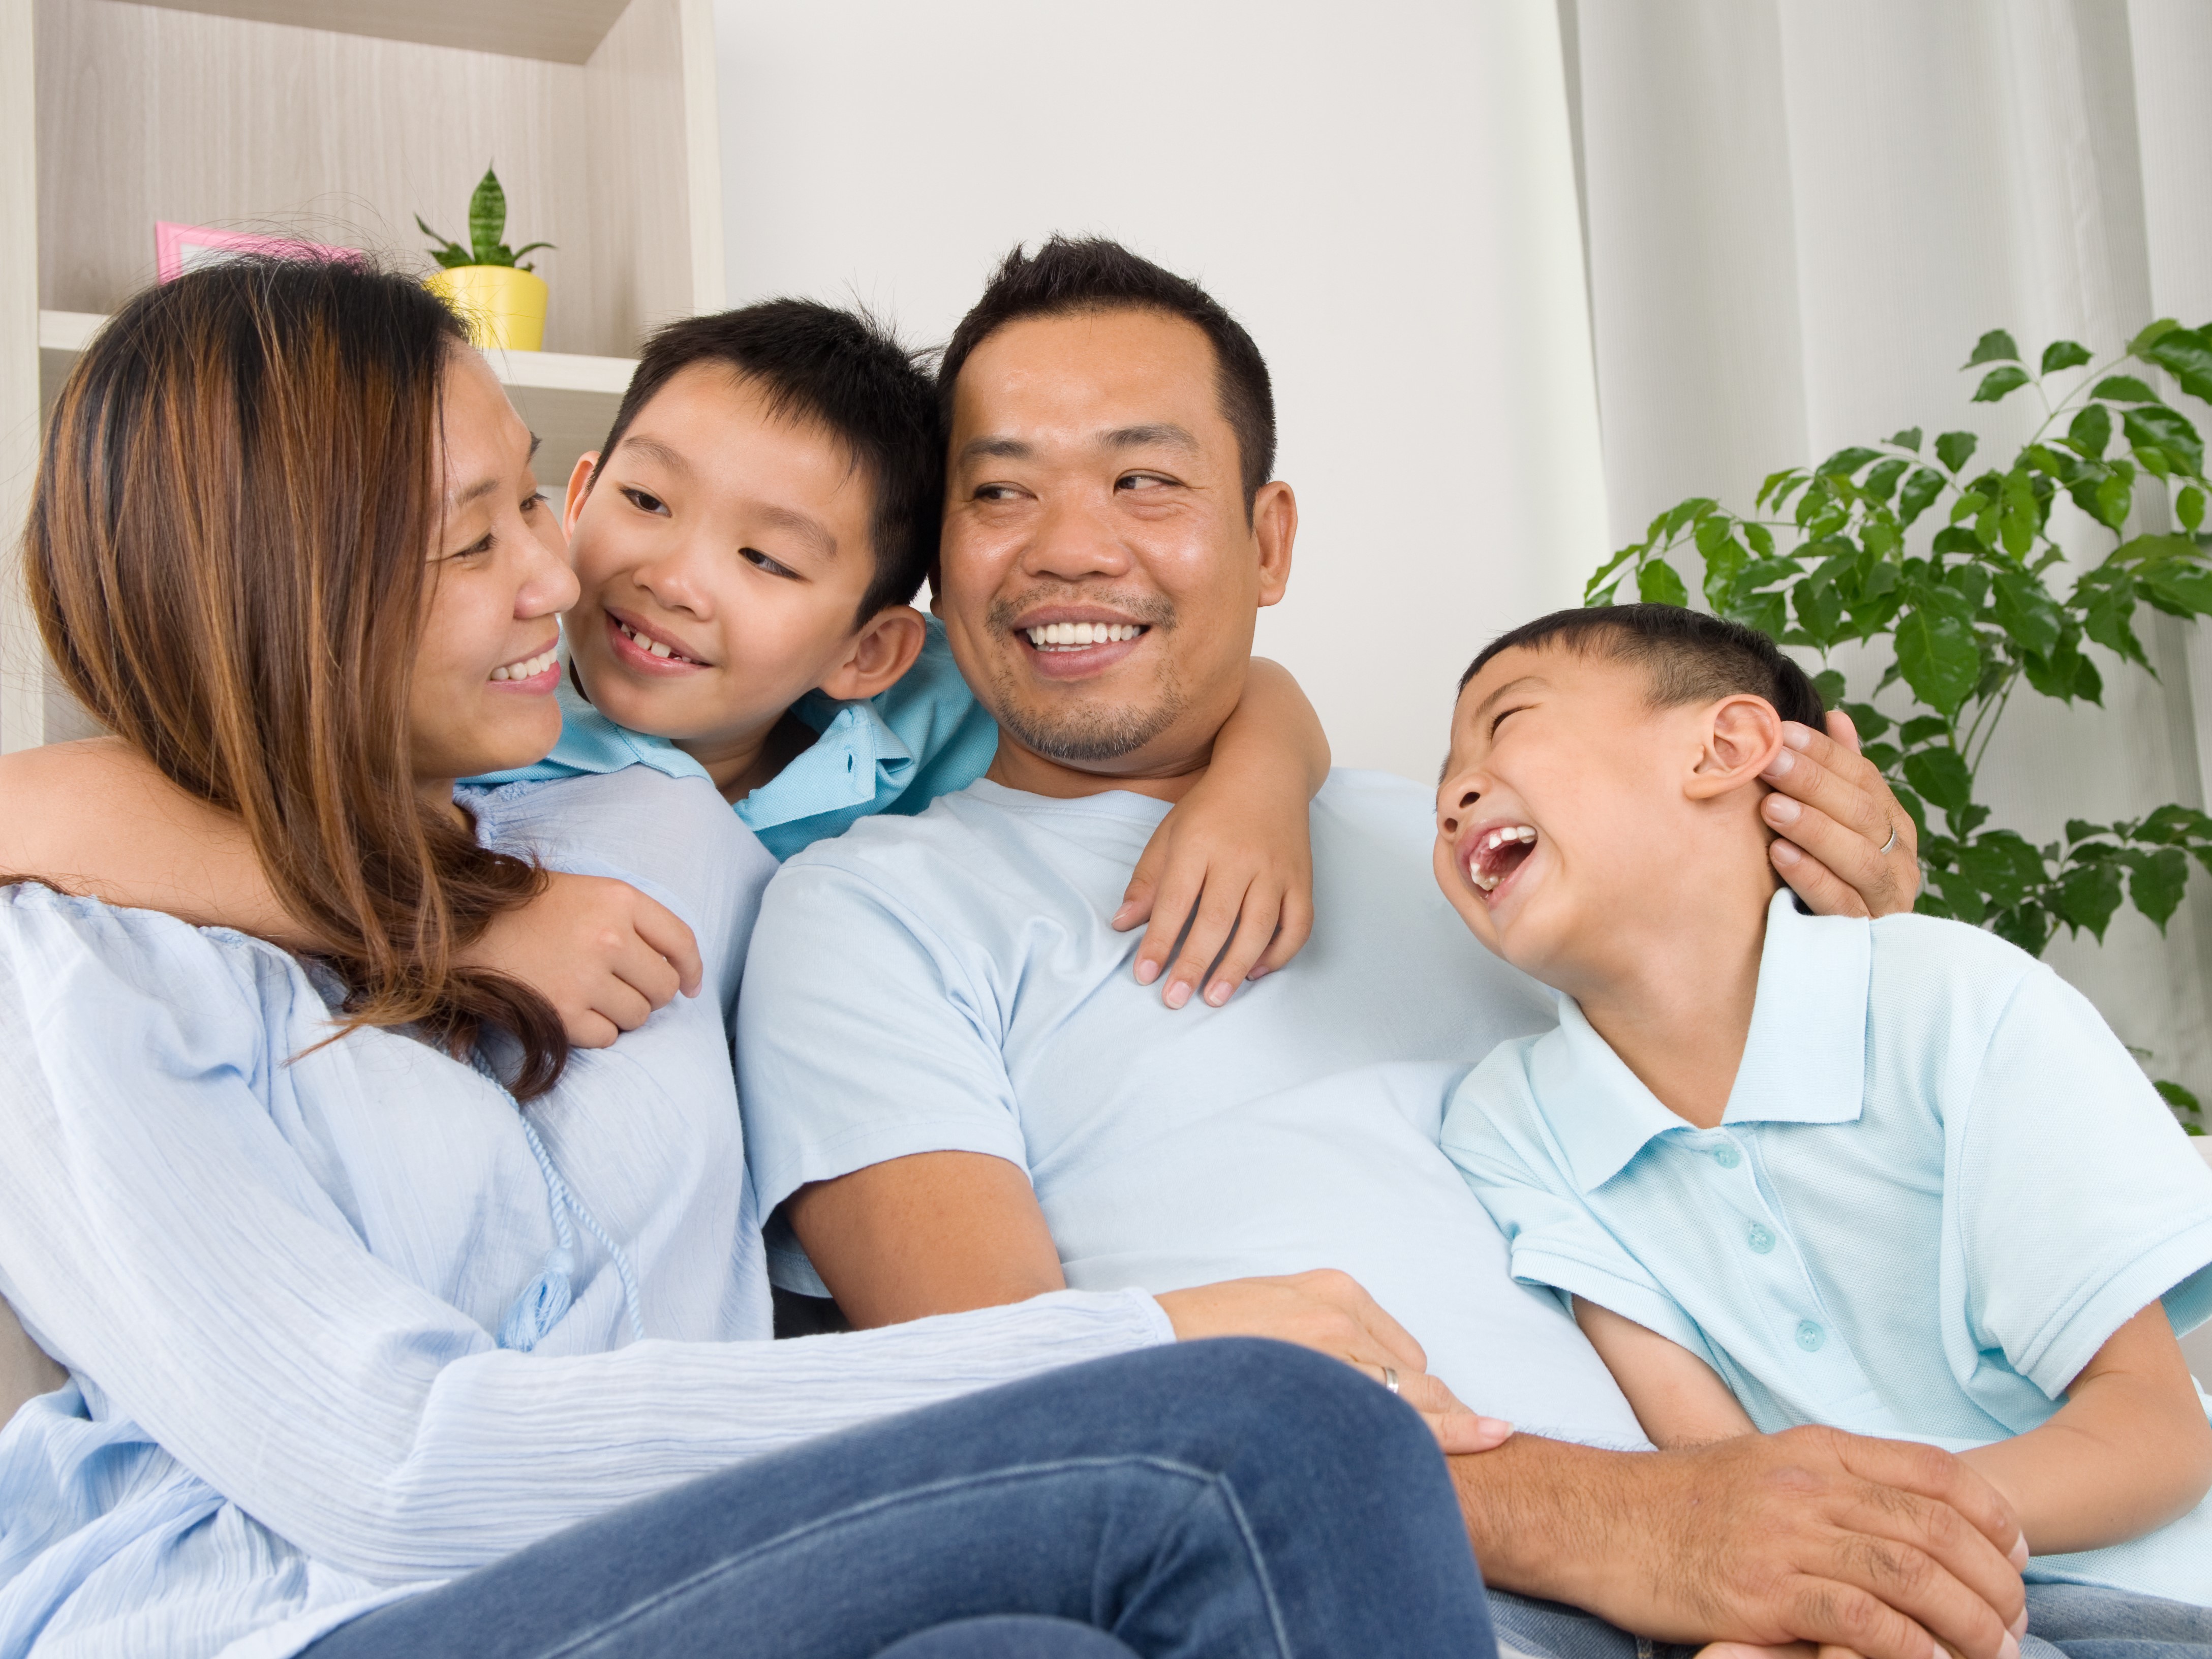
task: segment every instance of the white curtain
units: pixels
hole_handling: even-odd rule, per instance
[[[1615,544],[1634,538],[1659,508],[1702,493],[1746,511],[1763,475],[1911,425],[1978,429],[1989,447],[2024,439],[2024,406],[1969,406],[1972,381],[1955,371],[1984,330],[2008,326],[2032,352],[2057,337],[2109,350],[2157,315],[2212,320],[2212,6],[2186,0],[1559,0],[1583,217],[1608,513]],[[2107,662],[2103,709],[2015,698],[1983,777],[1996,822],[2048,840],[2069,817],[2110,820],[2172,800],[2200,807],[2212,763],[2212,643],[2203,627],[2146,617],[2159,682]],[[2102,946],[2061,936],[2046,959],[2089,994],[2151,1068],[2212,1098],[2212,878],[2200,869],[2166,935],[2124,910]],[[2162,503],[2151,502],[2142,528],[2165,528]]]

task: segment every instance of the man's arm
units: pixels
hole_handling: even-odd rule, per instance
[[[1518,1435],[1492,1452],[1451,1460],[1463,1511],[1486,1580],[1492,1587],[1581,1607],[1639,1635],[1690,1644],[1721,1640],[1771,1645],[1802,1640],[1845,1647],[1872,1659],[1941,1659],[1938,1640],[1965,1659],[2014,1659],[2025,1623],[2025,1545],[2002,1498],[1961,1461],[1927,1446],[1864,1438],[1820,1427],[1747,1436],[1693,1450],[1640,1454],[1611,1452]]]
[[[1826,1642],[1850,1647],[1871,1659],[1929,1659],[1936,1637],[1967,1659],[1999,1659],[2025,1608],[2017,1565],[2007,1556],[2020,1531],[1996,1491],[1958,1460],[1929,1448],[1808,1429],[1671,1454],[1615,1454],[1522,1435],[1452,1463],[1470,1534],[1487,1580],[1496,1587],[1578,1605],[1637,1632],[1675,1641]],[[976,1154],[932,1153],[902,1158],[800,1189],[789,1203],[791,1222],[823,1280],[856,1325],[878,1324],[1020,1299],[1063,1285],[1059,1261],[1026,1176],[1006,1160]]]
[[[859,1329],[898,1323],[928,1316],[1013,1303],[1066,1287],[1060,1260],[1025,1171],[1005,1159],[983,1153],[942,1151],[897,1158],[798,1189],[784,1206],[793,1231],[845,1316]]]

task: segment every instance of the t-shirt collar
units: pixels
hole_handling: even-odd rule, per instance
[[[1863,920],[1805,916],[1796,910],[1792,894],[1784,888],[1770,904],[1752,1022],[1744,1054],[1723,1122],[1832,1123],[1855,1121],[1861,1113],[1864,1090],[1865,1033],[1871,953],[1869,924]],[[1549,1116],[1581,1191],[1591,1192],[1619,1174],[1653,1138],[1669,1132],[1699,1133],[1659,1102],[1593,1029],[1572,998],[1560,994],[1560,1025],[1531,1055],[1538,1097],[1561,1103]]]

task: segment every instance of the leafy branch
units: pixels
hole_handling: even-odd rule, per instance
[[[2208,485],[2203,434],[2154,387],[2161,369],[2191,398],[2212,404],[2212,324],[2191,330],[2162,319],[2103,363],[2075,341],[2051,342],[2032,370],[2008,331],[1984,334],[1965,367],[1983,371],[1972,401],[1995,404],[2027,388],[2041,402],[2045,419],[2008,463],[1971,471],[1980,441],[1971,431],[1945,431],[1927,445],[1918,427],[1766,477],[1747,517],[1697,496],[1654,518],[1643,539],[1620,550],[1589,581],[1586,603],[1612,603],[1629,580],[1644,601],[1687,605],[1692,569],[1708,605],[1786,644],[1819,652],[1822,696],[1846,711],[1919,830],[1926,882],[1917,908],[1984,927],[2039,955],[2062,925],[2100,939],[2124,902],[2164,929],[2185,895],[2192,860],[2212,870],[2212,817],[2174,805],[2129,822],[2069,822],[2062,838],[2039,846],[1990,821],[1975,788],[1989,746],[2016,691],[2101,705],[2105,681],[2089,646],[2154,673],[2134,623],[2141,605],[2185,619],[2212,613],[2212,537],[2204,534]],[[2052,528],[2052,508],[2063,495],[2112,544],[2096,563],[2072,563]],[[1854,702],[1831,653],[1850,642],[1870,647],[1879,676],[1867,698]],[[2169,495],[2176,532],[2126,533],[2148,479]],[[2160,1089],[2191,1132],[2204,1132],[2203,1109],[2177,1084]],[[1932,535],[1908,535],[1926,520]]]
[[[520,263],[522,256],[541,248],[552,249],[555,245],[542,241],[530,243],[519,249],[508,249],[502,241],[507,214],[506,195],[492,167],[489,168],[471,195],[469,216],[471,246],[464,247],[428,226],[419,214],[416,215],[419,229],[441,245],[430,251],[441,266],[448,269],[473,265],[507,266],[531,271],[532,265]]]

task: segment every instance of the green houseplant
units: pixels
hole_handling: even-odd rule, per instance
[[[469,214],[470,246],[454,243],[416,216],[418,228],[439,245],[430,251],[441,269],[428,283],[469,324],[472,340],[480,347],[535,350],[541,347],[548,296],[547,286],[522,256],[554,245],[538,240],[512,250],[503,241],[507,214],[506,195],[494,169],[489,167],[471,195]]]
[[[2053,341],[2031,369],[2009,332],[1985,333],[1965,367],[1983,371],[1972,400],[1992,404],[2024,392],[2039,401],[2042,420],[2016,453],[1976,468],[1977,434],[1949,430],[1927,444],[1918,427],[1766,477],[1747,516],[1697,496],[1654,518],[1644,538],[1616,552],[1587,584],[1586,603],[1613,603],[1629,585],[1642,600],[1686,605],[1693,579],[1711,608],[1820,657],[1822,696],[1847,712],[1921,832],[1924,911],[1983,926],[2039,955],[2061,926],[2099,939],[2125,902],[2163,929],[2184,896],[2192,860],[2212,870],[2212,816],[2175,804],[2130,821],[2069,821],[2059,839],[2039,845],[1990,820],[1976,784],[1991,738],[2017,691],[2100,704],[2105,680],[2091,646],[2127,667],[2154,672],[2134,623],[2140,605],[2190,619],[2212,612],[2212,537],[2204,534],[2208,485],[2203,432],[2154,384],[2161,369],[2188,398],[2212,404],[2212,324],[2193,329],[2155,322],[2104,362],[2074,341]],[[2203,1106],[2185,1088],[2161,1081],[2160,1090],[2192,1133],[2207,1128]],[[1831,655],[1847,642],[1860,645],[1863,696],[1856,698]],[[2063,497],[2083,519],[2071,562],[2052,522]],[[2162,490],[2174,529],[2127,533],[2154,512]],[[2100,558],[2079,556],[2089,540],[2104,543]]]

